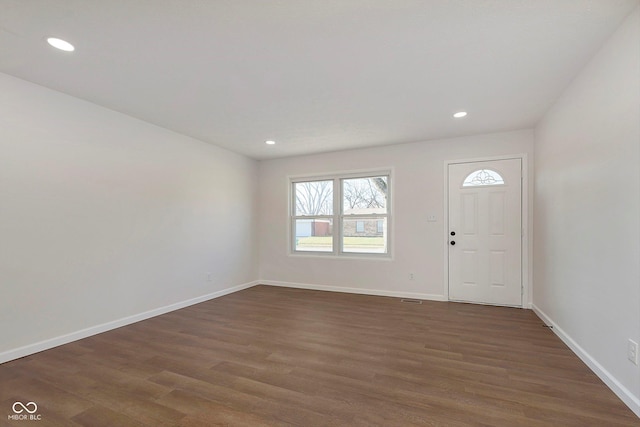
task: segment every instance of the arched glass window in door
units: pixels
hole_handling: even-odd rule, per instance
[[[497,172],[489,169],[481,169],[473,172],[466,177],[463,183],[463,187],[478,186],[484,186],[501,185],[505,184],[505,182],[501,175]]]

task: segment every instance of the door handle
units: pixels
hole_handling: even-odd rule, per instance
[[[451,231],[450,234],[451,236],[455,236],[456,235],[455,231]]]
[[[457,243],[455,241],[451,241],[450,243],[451,245],[455,245]]]

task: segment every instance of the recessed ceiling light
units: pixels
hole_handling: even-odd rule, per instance
[[[75,50],[75,47],[73,45],[66,41],[58,38],[50,37],[51,38],[47,38],[47,42],[52,46],[58,49],[65,51],[70,52]]]
[[[265,140],[265,144],[270,145],[275,145],[275,141],[271,140],[267,140],[266,142]]]
[[[461,111],[454,114],[453,115],[454,118],[461,118],[467,116],[467,112],[463,111]]]

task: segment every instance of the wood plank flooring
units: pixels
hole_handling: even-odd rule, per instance
[[[530,310],[427,301],[421,305],[404,303],[392,298],[259,286],[0,365],[0,425],[77,426],[272,426],[277,425],[324,426],[640,426],[640,421]],[[40,421],[14,421],[7,418],[14,402],[37,402]]]

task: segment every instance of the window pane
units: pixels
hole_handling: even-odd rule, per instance
[[[294,184],[294,189],[296,197],[295,204],[295,216],[314,215],[333,215],[333,180],[327,181],[322,181],[300,182]]]
[[[463,183],[463,187],[474,186],[501,185],[505,183],[501,175],[495,171],[491,170],[483,170],[485,169],[473,172],[467,176]]]
[[[333,219],[315,219],[297,219],[295,223],[295,251],[333,252]]]
[[[387,175],[386,176],[373,177],[350,179],[342,179],[343,193],[343,207],[345,215],[356,214],[387,214],[388,179]]]
[[[371,218],[362,218],[354,219],[344,218],[343,225],[343,252],[360,253],[387,253],[387,218],[382,219],[373,217]],[[359,231],[360,227],[363,231]]]

